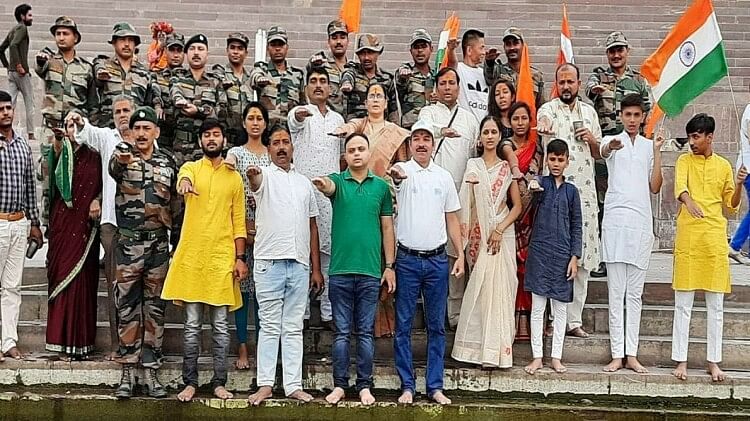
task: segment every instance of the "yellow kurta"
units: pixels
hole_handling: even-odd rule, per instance
[[[673,289],[681,291],[703,290],[712,292],[729,293],[731,289],[728,255],[727,230],[727,221],[723,214],[723,207],[735,214],[740,208],[731,206],[731,199],[735,190],[733,171],[728,161],[722,157],[714,154],[707,158],[688,153],[679,157],[675,166],[675,197],[679,198],[681,193],[688,192],[693,201],[699,206],[704,214],[704,218],[694,218],[688,211],[685,205],[681,203],[677,218],[674,254]]]
[[[230,312],[242,306],[242,301],[238,282],[233,279],[233,270],[236,256],[234,240],[238,238],[246,238],[245,202],[242,178],[234,169],[222,164],[215,168],[207,158],[185,163],[179,171],[178,180],[189,179],[198,194],[189,194],[185,196],[186,208],[179,244],[176,250],[163,288],[162,299],[180,302],[199,302],[217,306],[228,305]]]

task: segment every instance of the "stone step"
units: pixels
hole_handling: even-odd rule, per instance
[[[647,279],[642,297],[643,304],[656,305],[674,305],[674,291],[670,282],[657,281],[657,282]],[[747,307],[750,302],[750,285],[744,284],[733,284],[731,293],[724,295],[724,307]],[[589,280],[587,302],[593,304],[608,304],[608,299],[607,278],[593,278]],[[695,305],[701,305],[705,302],[703,292],[696,290],[695,297]]]
[[[585,339],[572,337],[566,337],[563,354],[563,360],[570,363],[593,364],[606,364],[610,359],[609,335],[596,333]],[[671,359],[671,338],[667,336],[640,336],[639,360],[646,366],[673,366]],[[750,350],[750,341],[742,339],[723,339],[723,366],[733,369],[750,370],[750,361],[746,358]],[[329,357],[334,336],[333,332],[316,328],[304,330],[304,347],[305,355]],[[24,321],[19,323],[20,344],[24,349],[40,351],[44,349],[45,333],[45,325],[43,321],[34,322]],[[182,324],[166,324],[162,349],[165,354],[180,355],[182,351],[183,329]],[[423,330],[413,330],[412,335],[412,349],[415,360],[426,360],[427,333]],[[700,365],[705,362],[706,343],[704,338],[691,338],[690,343],[689,364]],[[376,357],[387,360],[393,358],[393,338],[379,338],[375,340]],[[101,322],[97,324],[96,344],[98,349],[103,350],[109,349],[109,332],[107,323]],[[530,343],[524,341],[513,344],[514,360],[519,363],[531,359]],[[202,355],[210,355],[211,345],[210,325],[204,325],[201,345]],[[454,334],[446,332],[446,358],[450,358]],[[234,328],[230,328],[231,336],[230,355],[235,355],[237,344]],[[549,338],[545,338],[545,355],[549,355],[551,342]],[[248,336],[251,350],[256,346],[252,331]]]

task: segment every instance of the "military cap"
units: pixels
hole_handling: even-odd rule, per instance
[[[287,32],[283,27],[277,26],[272,26],[267,32],[267,42],[271,42],[277,40],[283,41],[284,43],[288,43],[288,39]]]
[[[521,41],[523,41],[524,40],[523,35],[519,28],[515,27],[510,27],[505,30],[505,31],[503,35],[503,40],[504,40],[510,37],[515,38]]]
[[[143,106],[136,109],[131,116],[129,122],[129,128],[133,128],[134,124],[139,121],[147,121],[152,123],[156,125],[158,124],[158,119],[155,111],[153,107],[147,106]]]
[[[607,37],[606,42],[606,49],[618,46],[622,46],[629,47],[629,44],[623,32],[619,31],[611,32]]]
[[[77,27],[77,25],[73,19],[67,16],[61,16],[56,19],[54,24],[50,28],[51,35],[55,35],[56,30],[59,28],[68,28],[72,30],[75,34],[77,38],[76,44],[80,43],[81,39],[81,35]]]
[[[430,35],[427,31],[428,30],[424,29],[420,28],[421,29],[416,29],[413,33],[411,37],[410,45],[413,45],[415,42],[420,41],[424,41],[428,43],[428,44],[432,44],[432,39]]]
[[[174,45],[178,45],[183,48],[184,48],[185,44],[184,35],[175,32],[171,34],[169,34],[166,38],[165,45],[167,49],[172,46]]]
[[[412,136],[415,132],[420,131],[425,131],[430,134],[431,137],[433,137],[433,134],[431,130],[431,125],[425,121],[423,120],[417,120],[413,125],[411,129]]]
[[[240,32],[233,32],[228,35],[226,41],[227,41],[227,45],[228,47],[230,43],[234,41],[241,43],[246,48],[248,47],[249,43],[249,38],[244,34]]]
[[[111,38],[108,42],[111,44],[118,38],[131,37],[135,39],[135,46],[139,45],[141,42],[140,36],[137,33],[132,25],[126,22],[118,22],[113,27],[113,32]]]
[[[328,24],[327,28],[327,32],[329,37],[336,33],[343,33],[348,34],[348,30],[346,25],[343,21],[339,20],[333,20]]]
[[[206,45],[207,48],[208,46],[208,41],[207,37],[203,34],[196,34],[189,38],[185,44],[185,49],[187,50],[192,44],[199,43]]]
[[[376,35],[368,33],[362,33],[357,38],[355,53],[359,53],[365,50],[373,51],[378,53],[382,53],[384,48],[379,39]]]

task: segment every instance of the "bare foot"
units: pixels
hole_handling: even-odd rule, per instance
[[[680,380],[687,380],[688,377],[687,372],[687,362],[679,362],[675,369],[673,370],[672,374],[677,378]]]
[[[196,389],[192,386],[186,386],[177,396],[178,400],[182,402],[190,402],[193,398],[196,392]]]
[[[10,357],[17,360],[22,360],[23,356],[21,352],[18,348],[14,346],[4,353],[5,356]]]
[[[639,374],[643,374],[648,373],[648,370],[638,361],[637,357],[633,356],[628,356],[626,360],[626,362],[625,367]]]
[[[326,396],[325,400],[330,404],[335,405],[345,397],[345,393],[344,389],[339,387],[335,387],[331,393]]]
[[[69,362],[71,361],[71,357],[64,353],[59,353],[58,355],[58,359],[63,362]]]
[[[114,361],[119,355],[118,351],[110,351],[104,355],[104,360],[107,361]]]
[[[451,400],[444,395],[442,391],[438,390],[432,394],[431,399],[437,403],[441,405],[449,405],[451,404]]]
[[[411,391],[405,390],[398,399],[398,403],[403,404],[412,404],[413,402],[413,394]]]
[[[288,395],[289,398],[298,400],[299,401],[303,403],[307,403],[311,402],[314,398],[309,394],[300,389],[297,390]]]
[[[536,358],[531,361],[524,369],[526,373],[530,375],[535,375],[536,371],[542,368],[543,368],[543,363],[541,358]]]
[[[713,382],[721,382],[725,381],[727,377],[725,373],[720,369],[717,363],[708,363],[707,373],[711,375]]]
[[[567,368],[563,365],[559,359],[553,358],[551,361],[551,368],[557,373],[563,373],[567,372]]]
[[[243,343],[239,345],[238,352],[238,358],[235,365],[238,370],[246,370],[250,368],[248,357],[247,345]]]
[[[216,397],[223,400],[230,399],[233,397],[233,394],[226,390],[224,386],[217,386],[214,390],[213,392]]]
[[[609,372],[611,373],[616,372],[624,367],[623,364],[622,358],[613,358],[610,363],[603,368],[604,373],[605,372]]]
[[[567,333],[568,336],[572,336],[580,338],[588,338],[589,334],[586,332],[580,327],[575,327],[577,328],[570,329]]]
[[[255,393],[248,396],[248,401],[251,405],[256,406],[260,405],[263,401],[271,397],[272,397],[272,386],[261,386]]]
[[[371,393],[369,389],[362,389],[359,393],[361,403],[366,406],[370,406],[376,402],[376,400],[372,394]]]

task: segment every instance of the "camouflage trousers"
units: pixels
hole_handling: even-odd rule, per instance
[[[40,153],[39,164],[37,174],[37,179],[41,181],[42,189],[41,225],[48,226],[50,205],[49,200],[49,188],[50,184],[49,171],[49,167],[47,157],[51,149],[54,142],[54,132],[49,128],[44,126],[40,140]]]
[[[179,170],[184,163],[197,160],[201,158],[203,154],[200,146],[199,137],[197,132],[191,132],[179,129],[175,130],[174,140],[172,147],[176,166]]]
[[[160,298],[169,263],[169,242],[166,234],[152,240],[138,241],[119,234],[116,252],[117,266],[115,288],[115,298],[119,319],[119,356],[116,361],[125,364],[135,364],[139,362],[146,368],[159,368],[161,364],[161,347],[163,339],[166,302]]]

